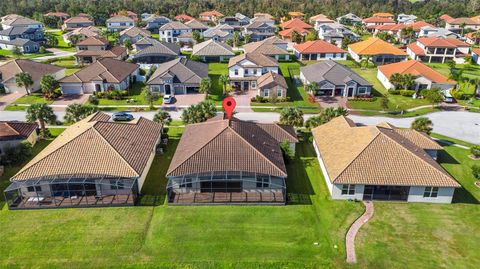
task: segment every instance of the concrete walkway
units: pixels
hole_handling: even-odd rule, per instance
[[[53,52],[53,55],[38,57],[31,60],[37,61],[41,61],[51,59],[65,57],[72,56],[77,52],[74,52],[66,51],[55,48],[48,48],[48,52],[49,51]]]
[[[346,235],[346,250],[347,260],[346,258],[347,263],[356,263],[357,259],[356,260],[355,245],[355,239],[358,232],[361,227],[373,216],[374,210],[373,202],[369,201],[363,201],[366,208],[364,214],[355,221],[351,226]]]

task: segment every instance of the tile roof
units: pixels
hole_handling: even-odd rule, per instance
[[[102,37],[98,36],[91,36],[81,41],[76,44],[76,46],[102,46],[109,45],[109,44],[108,40]]]
[[[48,16],[63,17],[69,17],[69,14],[64,12],[49,12],[45,14],[44,15],[44,16]]]
[[[313,136],[330,179],[332,183],[343,184],[385,185],[418,186],[459,187],[462,186],[454,179],[434,160],[419,146],[419,142],[413,142],[421,136],[403,132],[394,126],[388,125],[355,127],[354,122],[342,116],[334,119],[328,123],[312,129]],[[423,136],[423,140],[427,140],[428,136]],[[410,140],[415,135],[414,141]]]
[[[453,25],[459,25],[463,24],[470,25],[480,25],[480,21],[477,21],[470,18],[453,18],[447,21],[446,22]]]
[[[166,24],[165,24],[159,28],[160,31],[171,30],[186,30],[191,29],[190,27],[183,23],[179,21],[173,21]]]
[[[277,141],[268,131],[275,126],[268,126],[251,122],[241,121],[234,118],[230,121],[221,119],[208,121],[203,123],[187,125],[173,157],[169,168],[167,172],[167,176],[178,176],[205,172],[226,171],[241,171],[266,174],[282,177],[286,177],[287,173],[279,143],[283,141]],[[285,131],[286,126],[277,128],[276,131],[290,136],[292,131]]]
[[[424,50],[419,46],[418,46],[416,42],[414,43],[408,44],[407,47],[409,49],[416,55],[420,56],[424,56],[426,55]]]
[[[455,84],[455,82],[442,75],[442,74],[422,63],[418,61],[413,60],[406,61],[384,65],[378,67],[378,70],[382,73],[388,78],[392,75],[396,73],[405,74],[410,74],[414,76],[422,76],[430,80],[435,83],[440,83]]]
[[[199,14],[199,16],[207,16],[222,17],[225,15],[215,10],[211,10],[213,11],[206,11]]]
[[[281,75],[277,73],[273,72],[268,72],[260,76],[257,80],[257,87],[262,88],[272,88],[277,86],[281,86],[283,88],[288,89],[288,86],[286,81],[284,77]]]
[[[470,45],[464,42],[454,38],[431,37],[430,37],[424,37],[417,39],[417,43],[418,42],[425,45],[425,46],[434,47],[445,47],[449,48],[466,47],[470,47]]]
[[[203,63],[189,60],[185,58],[178,58],[171,61],[161,64],[155,71],[151,76],[147,83],[151,85],[162,84],[165,76],[173,77],[173,81],[176,83],[199,84],[203,78],[208,78],[208,64]]]
[[[178,21],[182,21],[186,22],[194,19],[194,18],[186,14],[181,14],[174,17],[174,19]]]
[[[288,51],[278,46],[282,45],[286,47],[288,43],[288,42],[282,40],[275,36],[272,36],[261,41],[253,42],[248,43],[244,45],[244,49],[245,53],[258,53],[271,56],[274,55],[289,55]]]
[[[480,48],[473,48],[472,51],[472,53],[474,53],[478,55],[480,55]]]
[[[94,114],[69,127],[16,174],[12,177],[10,181],[18,181],[41,178],[48,179],[68,176],[99,177],[106,176],[135,178],[141,176],[147,165],[150,157],[154,151],[161,135],[162,126],[154,122],[141,117],[137,120],[129,123],[117,123],[100,120],[106,117],[98,117]]]
[[[244,60],[247,60],[253,63],[255,66],[260,67],[278,67],[278,63],[276,60],[269,56],[254,52],[255,53],[246,53],[238,55],[229,59],[228,67],[231,67],[239,63]]]
[[[82,57],[88,56],[92,56],[106,58],[117,58],[127,52],[127,48],[119,46],[116,46],[108,50],[82,50],[74,54],[74,56],[84,56]]]
[[[161,42],[159,41],[154,44],[143,49],[139,51],[134,55],[133,54],[133,59],[140,57],[148,56],[161,55],[165,55],[176,56],[180,54],[180,47],[177,45],[173,43]]]
[[[102,58],[78,71],[71,75],[64,78],[59,81],[61,83],[74,83],[89,82],[93,80],[103,79],[107,82],[112,83],[118,83],[124,80],[136,70],[140,67],[136,64],[130,63],[110,58]]]
[[[384,17],[371,17],[361,20],[365,23],[395,23],[395,21],[393,19]]]
[[[316,21],[325,22],[333,22],[335,21],[331,19],[326,16],[327,15],[321,14],[317,14],[317,15],[310,17],[309,20],[310,23],[315,23]]]
[[[394,15],[390,13],[386,12],[381,12],[377,13],[375,13],[374,12],[373,17],[393,17]]]
[[[368,40],[362,41],[348,45],[349,48],[358,55],[377,55],[388,54],[402,56],[408,56],[405,52],[382,40],[377,38],[369,38]]]
[[[347,53],[347,52],[336,46],[325,41],[321,40],[316,40],[314,41],[308,41],[300,44],[296,44],[295,43],[294,48],[301,53]]]
[[[280,27],[283,29],[295,28],[298,29],[311,29],[314,27],[309,24],[308,24],[297,18],[295,18],[281,24]]]
[[[212,39],[196,44],[193,46],[192,55],[199,56],[234,56],[235,54],[233,51],[232,47],[224,43],[216,41]]]
[[[326,60],[315,64],[305,66],[300,68],[300,70],[304,77],[310,82],[320,82],[327,81],[335,85],[344,85],[348,82],[352,80],[359,84],[363,86],[372,86],[369,82],[357,74],[348,67],[334,61],[330,60]]]
[[[118,15],[119,16],[114,16],[109,18],[109,19],[106,20],[107,23],[124,22],[133,22],[135,21],[131,18],[126,16]]]
[[[120,32],[120,36],[126,35],[130,37],[135,37],[139,35],[142,35],[143,37],[147,37],[151,36],[151,32],[147,30],[134,26],[132,26]]]
[[[34,25],[41,25],[42,23],[26,17],[19,15],[15,14],[12,14],[2,17],[2,24],[8,25],[11,26],[15,26]]]
[[[283,30],[278,33],[280,36],[285,37],[291,37],[293,32],[295,31],[301,35],[304,36],[311,32],[310,31],[306,29],[302,28],[290,28]]]
[[[83,35],[87,37],[97,36],[100,35],[101,30],[94,26],[87,26],[89,27],[85,27],[77,28],[71,31],[64,34],[64,36],[79,35]]]
[[[0,73],[2,74],[2,78],[3,82],[7,81],[14,78],[16,74],[23,72],[29,73],[31,76],[33,81],[40,81],[41,77],[47,74],[51,74],[56,73],[64,69],[64,68],[49,64],[41,63],[30,60],[17,59],[6,63],[0,66]]]
[[[92,23],[94,22],[87,17],[81,16],[74,16],[76,17],[72,17],[64,21],[64,23]]]
[[[38,127],[38,123],[31,123],[12,121],[0,121],[0,141],[14,140],[21,139],[25,139],[29,137],[32,133],[36,131]]]
[[[440,16],[439,19],[445,21],[445,22],[449,21],[453,19],[453,17],[452,17],[447,14],[444,14]]]
[[[185,21],[185,26],[186,25],[194,30],[200,29],[201,30],[205,30],[209,28],[208,26],[197,20],[192,18],[192,19],[186,22]]]

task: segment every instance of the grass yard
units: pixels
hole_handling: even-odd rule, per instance
[[[133,84],[132,89],[128,90],[130,91],[130,95],[122,98],[121,100],[106,99],[106,98],[99,99],[99,105],[109,105],[113,106],[118,105],[149,105],[149,103],[145,100],[146,92],[146,87],[144,83],[142,82],[138,82]],[[160,97],[156,102],[155,100],[154,105],[160,105],[163,103],[163,99]],[[132,99],[136,100],[133,102],[129,101]]]
[[[55,36],[58,41],[58,45],[55,48],[66,51],[75,52],[76,50],[76,48],[71,46],[70,43],[66,43],[64,39],[63,38],[63,33],[61,30],[57,30],[59,31],[49,32],[54,36]]]
[[[44,103],[49,104],[54,103],[52,102],[54,101],[45,99],[41,93],[31,93],[33,94],[23,96],[14,101],[12,104],[27,104]]]
[[[466,64],[457,64],[455,68],[458,69],[463,70],[463,71],[462,75],[466,77],[473,78],[480,78],[480,66],[478,65]],[[448,77],[450,73],[448,65],[444,63],[426,63],[426,65],[427,65],[444,75]]]
[[[221,104],[223,100],[223,87],[219,82],[219,77],[223,74],[227,74],[228,76],[228,64],[224,63],[209,63],[208,66],[208,73],[211,80],[211,91],[208,97],[209,100],[214,102],[217,105],[221,105]]]
[[[10,50],[0,49],[0,60],[2,60],[2,58],[10,58],[27,59],[31,59],[40,57],[45,56],[52,55],[53,53],[48,51],[44,53],[40,53],[24,54],[17,56],[13,55],[12,51]]]

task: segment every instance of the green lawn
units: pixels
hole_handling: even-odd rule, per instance
[[[23,54],[19,56],[14,56],[11,50],[0,49],[0,60],[3,58],[12,58],[27,59],[31,59],[40,57],[45,56],[52,55],[53,53],[48,51],[44,53],[37,53],[27,54]]]
[[[208,66],[208,71],[211,82],[212,85],[210,94],[208,95],[208,99],[214,102],[215,104],[220,105],[223,99],[223,87],[219,82],[219,77],[223,74],[227,74],[228,76],[228,64],[224,63],[209,63]]]
[[[455,68],[459,69],[463,71],[462,75],[466,77],[473,78],[480,78],[480,66],[478,65],[464,64],[457,64]],[[449,68],[447,64],[437,63],[427,63],[427,65],[431,67],[437,71],[448,77],[450,73]]]
[[[43,103],[50,104],[54,101],[45,99],[41,93],[33,93],[29,95],[25,95],[14,101],[12,104],[28,104]]]
[[[70,44],[65,42],[62,35],[63,35],[63,32],[61,30],[57,30],[59,31],[51,32],[50,33],[55,36],[58,41],[58,45],[54,48],[62,49],[61,50],[74,52],[77,49],[74,47],[70,46]]]
[[[105,98],[99,99],[99,105],[113,105],[111,106],[120,105],[148,105],[148,103],[145,99],[146,93],[146,88],[145,84],[141,82],[136,82],[138,83],[133,84],[132,89],[129,90],[130,94],[129,96],[125,97],[120,100],[110,100]],[[161,105],[163,101],[164,100],[160,97],[157,101],[154,102],[154,105]],[[129,101],[132,99],[136,101],[133,102]]]
[[[65,70],[65,74],[66,76],[71,75],[76,72],[80,70],[82,68],[70,68]]]

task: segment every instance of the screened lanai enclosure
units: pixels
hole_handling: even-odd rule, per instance
[[[5,198],[10,209],[54,208],[63,207],[81,207],[104,206],[122,206],[135,205],[138,195],[138,183],[136,178],[110,178],[106,177],[100,178],[71,176],[73,177],[60,177],[52,179],[33,179],[22,181],[13,181],[9,187],[4,191]]]
[[[200,173],[168,178],[167,192],[169,204],[267,204],[285,204],[286,198],[286,189],[285,178],[262,174],[240,171],[228,171],[220,172]]]

